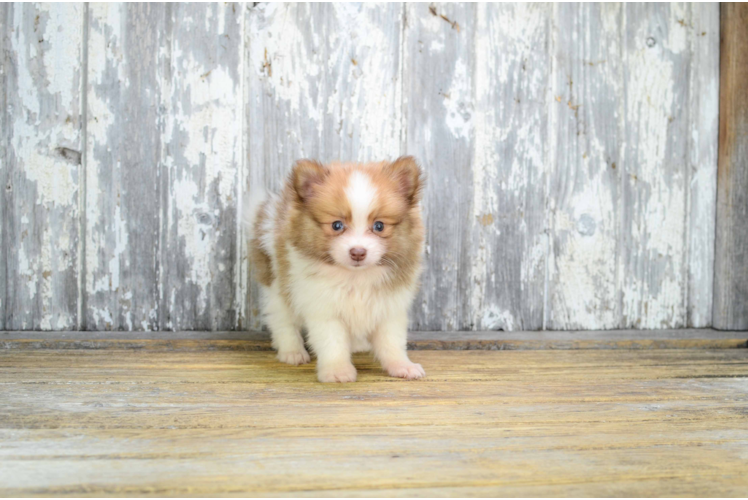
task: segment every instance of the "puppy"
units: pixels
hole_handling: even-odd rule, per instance
[[[262,311],[280,361],[294,365],[311,361],[300,332],[303,327],[307,330],[309,343],[317,358],[317,375],[320,382],[354,382],[358,373],[350,360],[352,352],[371,350],[389,376],[416,379],[426,376],[423,367],[409,360],[406,350],[408,311],[417,290],[421,267],[424,233],[419,201],[423,182],[420,168],[412,157],[402,157],[393,162],[321,164],[310,160],[301,160],[296,163],[280,195],[252,194],[243,218],[250,234],[251,258],[256,278],[262,286]]]

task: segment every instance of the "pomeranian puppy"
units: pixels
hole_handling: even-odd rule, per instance
[[[256,278],[262,286],[262,311],[280,362],[297,365],[311,361],[300,330],[305,327],[310,345],[317,358],[317,375],[320,382],[354,382],[358,373],[351,361],[352,352],[371,350],[389,376],[416,379],[426,376],[422,366],[409,360],[406,350],[408,311],[417,290],[421,267],[424,233],[419,200],[423,182],[421,170],[412,157],[402,157],[392,162],[368,163],[333,163],[326,166],[311,160],[301,160],[296,163],[280,195],[253,193],[243,217],[250,234],[251,256]]]

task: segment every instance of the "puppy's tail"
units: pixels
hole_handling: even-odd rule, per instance
[[[270,197],[266,189],[259,187],[255,187],[250,190],[249,194],[245,194],[243,202],[242,219],[242,224],[248,240],[252,240],[254,237],[255,228],[258,214],[264,209]]]

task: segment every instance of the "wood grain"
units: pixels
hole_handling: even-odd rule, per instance
[[[10,3],[3,3],[0,7],[0,105],[2,109],[0,113],[0,188],[4,194],[0,198],[0,262],[8,263],[8,248],[9,244],[5,236],[5,214],[7,210],[4,193],[8,185],[9,157],[10,129],[9,125],[10,115],[8,111],[7,91],[9,67],[8,48],[10,44],[11,23],[10,14]],[[0,269],[0,331],[5,329],[7,310],[7,264],[1,264]]]
[[[411,319],[411,328],[419,330],[461,330],[473,328],[470,322],[469,282],[463,278],[469,276],[472,268],[469,256],[472,217],[469,200],[473,191],[474,131],[475,97],[474,92],[475,52],[472,47],[475,34],[476,5],[470,4],[424,4],[408,3],[406,7],[406,25],[403,43],[403,91],[405,98],[405,151],[419,159],[425,170],[428,185],[422,203],[426,229],[426,268],[423,275],[420,292],[416,298]]]
[[[90,9],[88,66],[86,188],[86,328],[101,330],[154,330],[161,328],[160,307],[161,228],[163,221],[164,173],[161,168],[166,91],[164,87],[166,10],[164,4],[91,4]]]
[[[414,496],[427,493],[433,496],[488,494],[495,496],[552,495],[741,496],[748,486],[744,470],[748,400],[748,350],[461,352],[413,352],[412,358],[427,367],[428,378],[410,383],[385,377],[367,356],[355,356],[361,382],[344,385],[317,384],[313,366],[289,367],[274,361],[272,353],[225,352],[71,351],[53,350],[0,351],[0,398],[0,493],[4,496],[49,495],[77,496],[188,495],[235,495]]]
[[[81,94],[84,4],[12,4],[4,7],[5,29],[4,74],[6,125],[3,132],[5,142],[2,233],[4,247],[5,328],[17,329],[66,330],[78,327],[79,276],[78,255],[79,215],[79,184],[81,173],[82,136],[81,132],[82,106]]]
[[[546,265],[548,256],[546,196],[548,142],[553,132],[549,128],[548,90],[552,57],[549,51],[551,8],[548,4],[488,4],[476,8],[474,80],[475,96],[475,156],[472,167],[472,210],[468,216],[470,235],[462,236],[470,242],[461,258],[469,270],[469,282],[461,268],[456,279],[465,291],[461,329],[520,330],[538,330],[544,327]]]
[[[242,165],[242,69],[243,7],[237,4],[175,4],[167,7],[168,32],[164,35],[169,45],[168,68],[164,77],[166,111],[161,159],[164,171],[160,175],[166,179],[162,202],[165,208],[161,227],[163,246],[160,292],[161,296],[160,328],[168,330],[193,329],[221,330],[234,328],[236,324],[236,281],[237,220],[239,177]]]
[[[617,328],[621,325],[621,287],[618,269],[621,256],[619,251],[622,156],[619,146],[621,140],[620,117],[624,114],[622,96],[621,25],[623,14],[621,4],[557,4],[554,14],[555,24],[553,45],[555,66],[553,72],[551,109],[552,123],[551,157],[555,167],[550,175],[548,195],[551,220],[551,249],[548,268],[548,291],[545,327],[551,329]]]
[[[717,215],[713,323],[716,328],[725,329],[733,328],[748,329],[748,258],[745,253],[748,246],[748,147],[748,102],[745,91],[748,82],[748,6],[736,3],[725,3],[721,7],[719,165],[717,184]]]
[[[688,241],[688,298],[687,327],[704,327],[712,324],[715,236],[716,202],[719,117],[719,59],[714,55],[719,53],[720,13],[717,4],[693,3],[689,6],[691,10],[690,36],[691,64],[689,71],[689,172],[688,203],[689,207],[687,231]]]
[[[686,195],[689,188],[688,162],[688,71],[689,49],[687,41],[689,14],[688,7],[681,4],[626,4],[623,23],[624,109],[621,213],[622,217],[621,274],[622,326],[640,328],[683,327],[687,322],[687,280]]]

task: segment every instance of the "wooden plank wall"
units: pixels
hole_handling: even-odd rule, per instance
[[[85,8],[82,4],[4,4],[1,29],[3,40],[4,113],[2,173],[3,183],[2,211],[4,266],[5,329],[75,330],[78,322],[81,291],[79,257],[80,219],[80,183],[82,171],[83,129],[83,32]]]
[[[0,327],[7,329],[174,330],[259,328],[258,299],[237,214],[251,185],[278,189],[295,158],[372,160],[412,153],[422,162],[429,179],[423,206],[427,217],[427,267],[410,326],[418,330],[677,328],[710,326],[712,319],[719,79],[719,6],[708,4],[256,4],[3,4],[0,10],[2,63],[0,96],[3,100],[0,171],[4,192],[1,205]]]
[[[748,84],[748,4],[728,3],[721,6],[721,39],[720,122],[716,244],[713,326],[720,329],[748,329],[748,95],[746,91]]]

